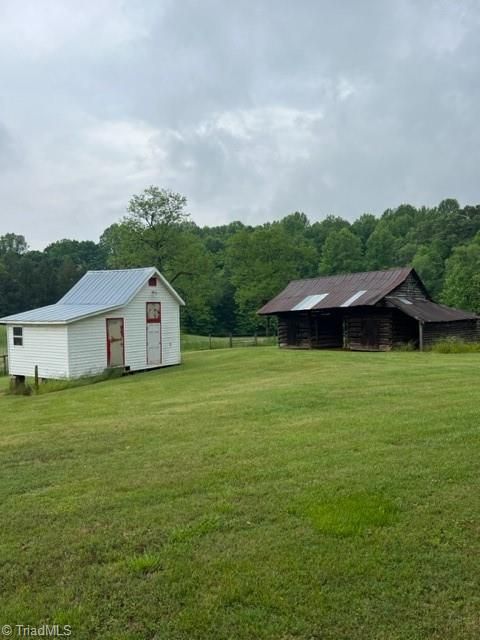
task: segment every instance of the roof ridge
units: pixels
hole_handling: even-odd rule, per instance
[[[149,267],[138,267],[134,268],[112,269],[103,269],[91,270],[87,270],[86,273],[107,273],[131,271],[145,271],[149,270],[156,269],[156,267],[151,266]]]
[[[360,275],[388,273],[398,271],[406,271],[411,272],[413,269],[413,267],[406,266],[408,267],[395,267],[387,269],[365,271],[355,272],[345,272],[341,273],[324,275],[320,275],[308,278],[297,278],[289,281],[289,283],[298,282],[304,282],[322,279],[333,278],[344,276],[355,276]]]

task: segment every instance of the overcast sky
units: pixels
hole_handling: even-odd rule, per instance
[[[64,237],[97,240],[104,228],[124,215],[128,198],[151,184],[174,189],[187,197],[192,218],[199,224],[220,224],[237,219],[256,224],[302,209],[314,221],[333,213],[351,219],[366,211],[378,214],[403,202],[432,205],[449,196],[463,203],[480,203],[480,3],[475,0],[329,0],[0,0],[0,233],[21,232],[35,249]]]

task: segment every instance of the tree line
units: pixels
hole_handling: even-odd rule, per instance
[[[480,312],[480,205],[461,207],[455,199],[444,199],[438,206],[416,208],[408,203],[386,211],[379,217],[366,212],[353,222],[332,215],[312,223],[304,213],[294,212],[276,221],[254,226],[237,221],[220,226],[199,226],[190,219],[185,196],[152,186],[130,200],[126,215],[107,228],[97,242],[65,239],[54,242],[41,251],[30,250],[24,237],[13,232],[0,236],[0,316],[54,303],[89,269],[122,268],[157,266],[187,302],[182,317],[182,328],[189,333],[244,334],[267,330],[268,319],[257,317],[256,310],[283,288],[290,280],[355,271],[385,269],[410,265],[416,269],[434,299],[452,306]]]

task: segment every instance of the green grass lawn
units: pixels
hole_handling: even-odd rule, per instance
[[[74,639],[349,640],[474,640],[480,636],[480,483],[479,478],[480,354],[306,352],[247,348],[186,354],[185,365],[36,397],[0,396],[0,624],[72,624]]]

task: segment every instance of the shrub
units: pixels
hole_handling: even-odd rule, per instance
[[[430,351],[437,353],[465,353],[480,352],[480,342],[466,342],[463,340],[452,337],[438,341],[429,348]]]
[[[399,343],[394,346],[394,350],[396,351],[407,352],[415,351],[417,348],[416,343],[412,340],[411,340],[406,343]]]

